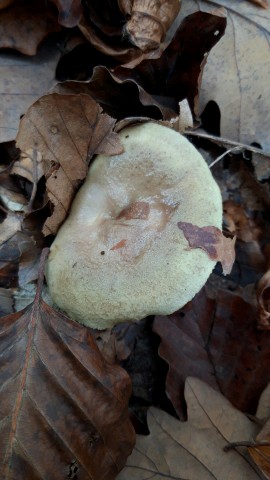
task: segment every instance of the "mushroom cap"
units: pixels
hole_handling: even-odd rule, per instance
[[[202,288],[216,263],[201,248],[191,249],[182,231],[177,226],[178,222],[188,222],[200,227],[211,225],[221,229],[222,221],[222,203],[220,191],[203,157],[185,137],[164,126],[151,122],[126,128],[119,133],[125,152],[112,156],[98,155],[90,167],[88,176],[73,202],[70,215],[60,229],[52,245],[47,265],[47,279],[51,295],[55,303],[72,318],[88,326],[99,329],[111,327],[117,323],[128,320],[137,321],[149,315],[157,314],[164,315],[172,313],[188,302]]]

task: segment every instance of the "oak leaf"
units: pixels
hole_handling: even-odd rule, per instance
[[[113,480],[125,463],[126,458],[131,452],[134,442],[134,432],[128,416],[127,406],[130,393],[130,381],[126,373],[120,367],[108,365],[101,355],[88,329],[70,320],[65,316],[49,307],[41,298],[42,278],[40,277],[34,303],[21,312],[6,317],[1,320],[1,351],[0,355],[1,369],[0,395],[1,403],[0,467],[3,478],[19,480],[50,477],[56,480],[70,477],[72,472],[82,480]]]
[[[164,479],[207,480],[238,480],[244,478],[248,480],[259,480],[261,477],[251,462],[246,451],[233,451],[225,452],[224,447],[232,442],[250,440],[258,432],[258,427],[243,414],[237,410],[220,394],[196,378],[189,377],[186,382],[185,389],[185,396],[188,407],[188,421],[183,424],[166,413],[153,407],[149,409],[148,414],[149,436],[137,436],[137,442],[132,454],[128,459],[126,466],[116,480],[124,480],[128,479],[139,480],[150,478]]]
[[[42,97],[31,106],[21,121],[17,140],[17,145],[24,153],[33,148],[41,156],[44,162],[47,194],[54,207],[53,214],[46,220],[43,230],[45,235],[55,233],[60,225],[65,219],[72,200],[80,184],[87,174],[89,163],[93,155],[98,153],[113,154],[120,153],[122,148],[117,136],[113,131],[115,120],[102,112],[101,108],[89,95],[68,95],[50,94]]]
[[[265,152],[270,152],[269,128],[270,116],[270,99],[268,88],[270,73],[270,52],[269,48],[270,34],[270,9],[262,10],[246,1],[232,0],[217,0],[213,1],[201,0],[183,0],[180,16],[184,17],[198,10],[198,5],[201,11],[212,11],[214,7],[224,7],[228,13],[226,33],[220,41],[207,57],[207,62],[204,69],[200,92],[200,103],[196,113],[201,113],[210,100],[216,102],[220,110],[221,115],[220,126],[220,136],[249,145],[253,143],[259,144]]]

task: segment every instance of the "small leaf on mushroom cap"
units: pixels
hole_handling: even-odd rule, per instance
[[[219,189],[203,157],[185,137],[164,126],[149,122],[123,129],[119,134],[125,151],[121,154],[110,156],[98,155],[90,167],[87,179],[74,200],[70,215],[59,231],[52,246],[47,267],[47,278],[51,294],[56,304],[76,320],[89,326],[100,329],[107,328],[126,320],[138,320],[152,314],[168,315],[185,304],[202,288],[217,261],[200,248],[191,249],[183,231],[178,228],[178,222],[190,223],[201,228],[210,225],[220,230],[222,221],[222,203]]]

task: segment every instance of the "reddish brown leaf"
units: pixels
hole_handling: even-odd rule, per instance
[[[13,0],[1,0],[0,3],[0,10],[1,10],[8,7],[10,5],[15,1]]]
[[[248,0],[252,3],[254,3],[259,6],[266,9],[270,7],[269,6],[268,0]]]
[[[11,48],[27,55],[36,55],[38,46],[43,39],[47,37],[49,33],[61,30],[57,22],[54,8],[42,0],[29,0],[26,2],[23,0],[16,0],[10,7],[0,12],[0,48]]]
[[[47,219],[43,229],[45,235],[55,233],[65,218],[74,195],[80,184],[87,174],[89,161],[95,153],[117,154],[121,152],[122,148],[116,134],[112,132],[115,120],[103,113],[101,108],[89,95],[65,95],[51,94],[43,97],[32,105],[22,120],[17,138],[17,145],[24,153],[32,148],[43,158],[43,166],[47,180],[46,184],[48,196],[54,206],[53,215]]]
[[[70,320],[65,316],[54,311],[40,299],[42,283],[40,279],[35,302],[23,311],[3,318],[1,322],[1,379],[0,386],[1,408],[0,465],[3,478],[29,479],[50,478],[62,480],[74,473],[81,480],[112,480],[122,468],[135,443],[134,432],[128,417],[127,405],[130,392],[130,382],[128,376],[120,367],[108,365],[101,355],[89,331],[84,327]]]
[[[59,15],[58,20],[60,24],[66,27],[71,28],[76,26],[81,18],[82,12],[81,0],[52,0],[55,4],[57,7],[59,11]]]
[[[218,384],[215,378],[215,371],[205,347],[207,342],[210,327],[214,317],[215,309],[215,301],[207,298],[203,290],[185,308],[178,312],[167,317],[160,316],[156,316],[153,325],[153,331],[161,337],[161,343],[159,349],[159,354],[169,365],[169,370],[166,379],[166,391],[180,419],[184,420],[186,417],[186,410],[184,398],[184,391],[185,381],[188,376],[196,376],[218,390]]]
[[[218,385],[220,390],[232,403],[235,407],[245,412],[255,413],[259,396],[270,380],[270,372],[268,367],[270,360],[269,342],[270,338],[270,332],[261,332],[256,329],[256,310],[254,306],[246,302],[238,296],[226,291],[219,291],[217,298],[217,305],[214,312],[210,301],[198,295],[193,299],[191,309],[189,304],[182,310],[168,317],[156,317],[154,324],[154,329],[161,337],[160,355],[169,363],[169,372],[167,382],[167,393],[180,417],[183,418],[183,397],[177,397],[177,390],[183,393],[184,379],[191,374],[204,379],[213,386]]]
[[[199,227],[187,222],[178,222],[178,226],[183,232],[191,248],[200,248],[204,250],[212,260],[221,261],[223,272],[226,275],[230,273],[235,259],[235,250],[234,248],[236,237],[234,239],[226,238],[218,228],[211,226]]]

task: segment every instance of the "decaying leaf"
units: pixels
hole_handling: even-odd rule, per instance
[[[73,197],[81,182],[86,176],[90,160],[95,153],[115,154],[121,152],[122,148],[116,134],[112,132],[115,120],[103,113],[101,108],[89,95],[67,95],[51,94],[43,97],[33,104],[21,121],[19,132],[17,138],[17,145],[24,153],[32,148],[40,154],[45,164],[50,166],[45,173],[47,193],[54,207],[52,216],[47,219],[43,229],[45,235],[55,233],[60,225],[65,219]]]
[[[268,8],[269,7],[268,0],[248,0],[251,1],[253,3],[254,3],[259,6],[264,8]]]
[[[262,332],[256,329],[256,307],[246,302],[240,297],[232,293],[220,290],[215,301],[207,299],[205,291],[200,292],[184,309],[166,317],[159,316],[155,318],[153,329],[161,338],[159,354],[169,364],[169,370],[166,381],[166,390],[181,420],[185,415],[184,401],[183,394],[184,382],[187,376],[194,375],[218,389],[229,399],[234,406],[244,412],[255,413],[259,397],[270,380],[270,374],[268,366],[270,359],[269,343],[270,332]]]
[[[59,15],[58,19],[59,23],[65,27],[71,28],[77,25],[81,17],[82,13],[82,9],[81,0],[52,0],[55,4],[59,11]]]
[[[19,124],[20,118],[31,104],[50,89],[55,84],[55,69],[60,56],[60,50],[59,45],[53,45],[47,41],[39,50],[38,54],[34,57],[28,57],[18,56],[5,52],[0,53],[0,102],[1,106],[0,119],[0,143],[15,140]]]
[[[50,3],[47,3],[42,0],[27,0],[27,3],[23,0],[17,0],[12,5],[0,12],[0,48],[9,48],[14,49],[26,55],[35,55],[40,42],[46,38],[49,34],[60,30],[60,26],[58,25],[54,9]]]
[[[259,428],[243,414],[237,410],[219,393],[197,379],[191,377],[186,380],[185,395],[188,407],[188,422],[182,423],[162,411],[151,407],[148,413],[149,436],[137,436],[137,442],[132,454],[128,459],[126,466],[116,480],[139,480],[152,478],[168,480],[172,479],[187,480],[238,480],[242,478],[249,480],[258,480],[262,478],[251,462],[245,448],[239,451],[233,450],[226,453],[223,449],[228,443],[253,439]]]
[[[163,106],[174,110],[178,115],[178,106],[179,102],[186,98],[192,110],[197,100],[202,71],[204,67],[206,56],[213,46],[217,43],[224,33],[226,25],[226,18],[221,15],[210,14],[202,12],[197,12],[192,15],[185,17],[176,32],[170,44],[163,53],[160,58],[154,59],[146,59],[136,66],[132,62],[123,66],[114,68],[114,77],[120,80],[133,80],[149,94],[157,100]]]
[[[134,0],[127,2],[125,1],[120,3],[124,4],[125,9],[124,13],[130,17],[125,27],[126,32],[129,36],[131,42],[143,51],[151,49],[157,48],[164,39],[167,31],[179,12],[180,8],[180,4],[179,0],[167,0],[163,1],[157,0]]]
[[[0,389],[1,407],[0,466],[3,479],[50,478],[57,480],[69,479],[74,466],[76,475],[81,480],[113,480],[122,467],[134,444],[134,432],[128,417],[127,405],[130,392],[130,382],[128,376],[120,367],[108,365],[101,355],[89,331],[85,328],[52,309],[40,299],[43,279],[40,278],[34,303],[23,311],[1,319],[1,376]]]
[[[270,330],[270,270],[268,270],[263,276],[259,282],[257,288],[258,313],[258,323],[259,327],[266,330]]]
[[[158,352],[161,357],[168,363],[169,369],[166,378],[166,392],[181,420],[186,419],[186,407],[184,399],[184,387],[187,376],[195,376],[218,390],[218,383],[215,377],[215,369],[206,347],[209,334],[210,327],[214,319],[216,304],[214,300],[208,298],[203,290],[183,309],[167,317],[161,316],[156,316],[153,325],[153,331],[160,336],[161,340]]]
[[[183,232],[191,248],[200,248],[204,250],[212,260],[221,261],[223,272],[226,275],[230,273],[235,259],[235,251],[234,247],[236,238],[231,239],[225,237],[219,229],[213,226],[199,227],[187,222],[178,222],[178,226]]]
[[[253,446],[252,444],[248,449],[250,455],[253,460],[263,474],[265,479],[270,480],[270,417],[257,436]]]
[[[266,152],[270,152],[269,128],[270,116],[270,99],[268,88],[270,73],[270,55],[269,44],[270,22],[270,9],[262,10],[248,2],[244,0],[217,0],[213,1],[201,0],[184,0],[181,9],[181,17],[198,10],[211,11],[215,7],[225,7],[228,12],[226,34],[209,55],[204,70],[200,92],[200,103],[197,113],[201,113],[209,101],[216,101],[221,113],[220,128],[221,135],[226,138],[248,144],[258,143]]]

